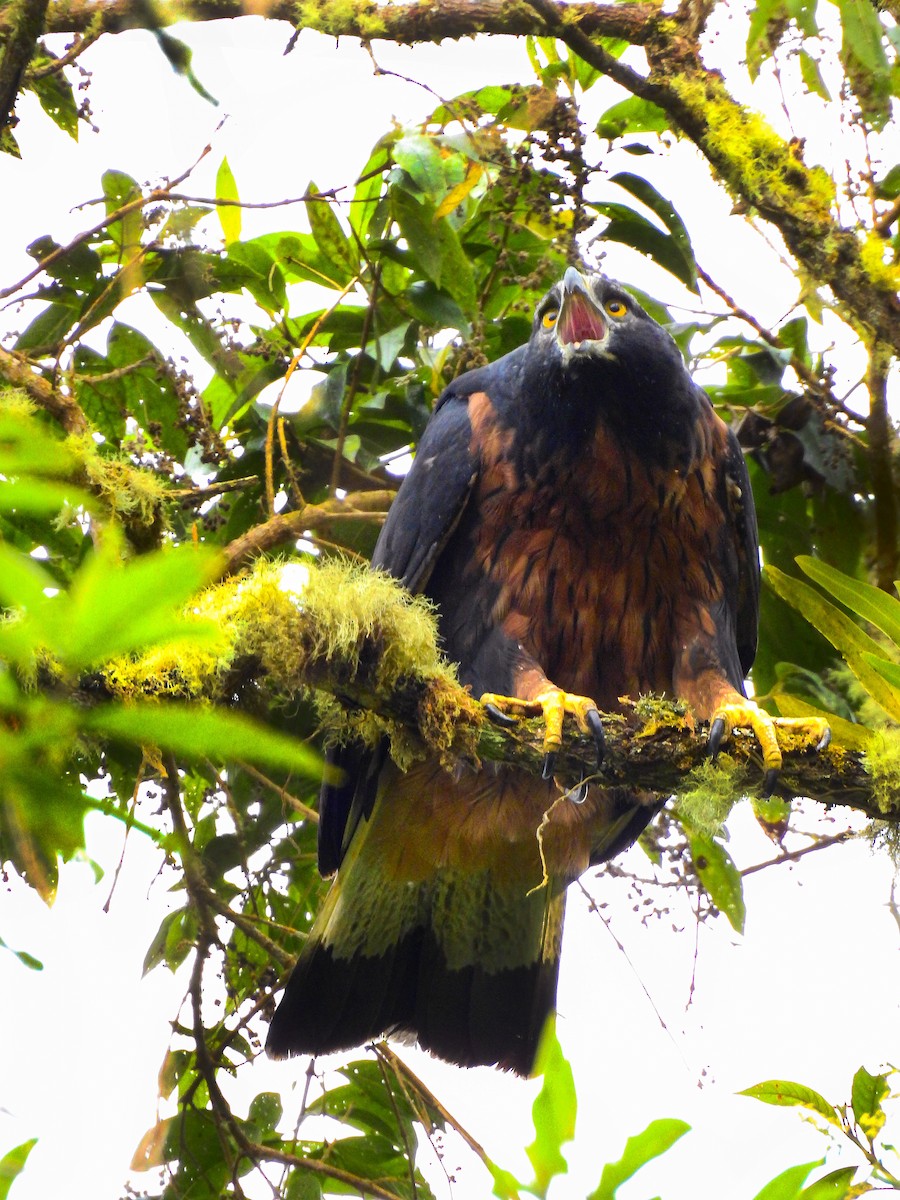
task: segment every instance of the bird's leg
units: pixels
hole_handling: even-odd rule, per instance
[[[552,778],[557,755],[562,744],[562,732],[565,713],[573,715],[582,731],[592,738],[596,751],[597,767],[602,762],[605,746],[602,722],[596,704],[590,698],[569,693],[547,682],[541,691],[529,698],[524,698],[485,693],[480,697],[489,718],[496,723],[506,725],[511,723],[510,716],[522,717],[543,716],[545,730],[543,742],[544,760],[542,776],[546,781]],[[583,800],[586,786],[583,782],[575,798],[578,803]]]
[[[756,703],[730,690],[719,700],[710,718],[709,746],[711,757],[716,757],[723,742],[727,740],[735,728],[750,728],[755,735],[762,751],[765,772],[763,790],[766,796],[772,795],[782,764],[782,754],[776,731],[783,730],[822,750],[830,743],[831,730],[823,718],[803,718],[773,717],[760,709]]]

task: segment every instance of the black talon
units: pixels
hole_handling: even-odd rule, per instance
[[[711,758],[715,760],[720,750],[726,727],[723,718],[719,717],[711,723],[708,739],[709,753]]]
[[[545,755],[542,772],[542,779],[548,781],[552,779],[557,757],[557,751],[548,751]]]
[[[602,721],[598,710],[594,709],[589,709],[585,716],[585,720],[594,741],[596,750],[596,765],[598,770],[603,761],[605,753],[605,736]]]
[[[779,768],[770,768],[765,775],[763,785],[763,796],[767,798],[771,797],[773,793],[778,780],[779,772]]]
[[[515,718],[504,713],[492,703],[488,703],[483,706],[485,714],[492,723],[505,728],[510,728],[515,727],[517,723]]]
[[[582,778],[577,790],[570,790],[569,795],[574,804],[579,805],[583,804],[587,796],[588,790],[588,782],[586,778]]]
[[[826,727],[825,731],[821,739],[817,744],[816,748],[817,752],[821,752],[828,747],[832,739],[832,732],[830,727]]]

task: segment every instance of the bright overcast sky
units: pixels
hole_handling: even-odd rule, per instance
[[[586,880],[628,956],[623,956],[601,920],[572,892],[560,987],[560,1037],[575,1070],[580,1106],[578,1136],[569,1154],[573,1172],[551,1195],[576,1200],[597,1184],[603,1161],[618,1158],[625,1139],[659,1116],[681,1117],[695,1128],[674,1150],[620,1191],[621,1200],[749,1200],[780,1168],[821,1157],[827,1143],[793,1114],[733,1096],[735,1091],[770,1077],[797,1079],[842,1102],[855,1069],[897,1059],[900,931],[888,907],[892,866],[858,842],[747,879],[747,934],[739,939],[723,919],[699,931],[694,998],[689,1005],[696,935],[689,908],[643,925],[621,882]],[[221,104],[215,110],[172,73],[149,34],[104,38],[85,60],[96,72],[91,94],[99,135],[82,134],[78,147],[25,101],[17,130],[24,161],[0,160],[2,283],[10,283],[30,266],[23,247],[44,233],[63,241],[96,220],[96,209],[69,213],[74,204],[99,196],[101,171],[114,166],[148,182],[181,174],[211,139],[213,149],[184,190],[209,196],[220,159],[227,154],[244,200],[299,197],[311,179],[324,188],[350,183],[391,119],[412,124],[434,107],[433,97],[407,81],[373,75],[371,59],[357,45],[304,34],[286,58],[287,29],[247,20],[188,30],[197,76]],[[86,864],[67,867],[52,912],[12,879],[0,915],[0,937],[45,961],[45,971],[34,974],[0,950],[0,1155],[29,1136],[41,1139],[11,1200],[119,1200],[132,1152],[156,1113],[155,1081],[185,982],[159,970],[140,983],[140,962],[170,900],[151,847],[132,834],[109,915],[101,911],[122,846],[116,825],[91,819],[88,849],[107,871],[98,886]],[[653,179],[663,193],[684,195],[684,174],[696,180],[695,201],[680,208],[703,264],[740,302],[773,325],[792,307],[797,285],[740,218],[729,219],[728,198],[710,188],[687,147],[657,159]],[[466,1073],[410,1051],[409,1060],[456,1116],[501,1164],[529,1175],[521,1148],[530,1138],[530,1107],[536,1086],[486,1069]],[[523,45],[496,40],[412,49],[379,48],[379,63],[449,96],[485,83],[530,78]],[[622,247],[610,246],[608,270],[671,301],[692,302],[676,283]],[[240,1077],[241,1095],[302,1085],[304,1062],[272,1064],[260,1059]],[[732,852],[740,868],[772,857],[773,849],[745,810],[732,818]],[[245,235],[303,225],[302,207],[244,216]],[[460,1153],[464,1168],[453,1196],[467,1200],[488,1195],[486,1176]],[[811,127],[808,161],[827,161]],[[849,348],[842,361],[849,381],[860,362]],[[13,309],[0,316],[0,333],[20,323]],[[634,851],[627,861],[639,871],[642,857]],[[601,109],[619,97],[607,91]]]

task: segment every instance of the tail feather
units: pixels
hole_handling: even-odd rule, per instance
[[[274,1057],[343,1051],[385,1034],[417,1040],[422,1047],[457,1065],[497,1065],[526,1075],[531,1070],[541,1030],[554,1005],[565,894],[544,888],[528,896],[524,887],[498,886],[488,870],[467,876],[457,872],[441,875],[439,882],[403,886],[406,912],[416,917],[402,932],[397,926],[397,884],[383,887],[374,912],[370,902],[364,919],[333,895],[343,884],[338,879],[291,977],[270,1027],[266,1050]],[[364,953],[361,922],[384,930],[385,908],[390,910],[395,937],[388,945],[381,936],[377,954]],[[419,892],[414,904],[408,904],[413,885]]]

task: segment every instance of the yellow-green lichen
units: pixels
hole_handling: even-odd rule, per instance
[[[106,683],[116,695],[161,695],[222,700],[249,686],[273,703],[285,703],[319,682],[353,695],[363,676],[366,698],[388,697],[411,680],[428,681],[418,692],[418,724],[428,744],[439,751],[449,748],[459,716],[476,705],[456,684],[454,672],[438,651],[434,611],[424,598],[410,596],[396,581],[382,573],[334,559],[323,563],[257,563],[251,572],[207,589],[191,606],[189,615],[200,627],[214,626],[218,637],[156,648],[147,654],[114,662],[105,669]],[[387,733],[400,765],[421,754],[421,747],[403,725],[361,708],[349,713],[341,703],[323,696],[320,706],[323,725],[336,739],[357,738],[371,745]]]
[[[900,268],[894,263],[885,260],[885,251],[888,245],[882,237],[870,231],[860,245],[860,260],[864,269],[876,287],[884,290],[897,292],[900,287]]]
[[[124,456],[101,454],[91,434],[68,437],[65,443],[78,462],[91,492],[98,497],[112,516],[121,522],[129,534],[138,529],[144,530],[155,541],[166,526],[165,509],[168,498],[167,488],[152,472],[136,466]]]
[[[871,740],[863,759],[864,765],[872,780],[872,796],[879,810],[886,815],[894,815],[900,813],[900,729],[891,727],[879,730]]]
[[[674,75],[667,83],[705,129],[705,148],[733,195],[763,209],[774,207],[787,210],[798,218],[826,229],[831,225],[835,193],[833,181],[822,167],[806,167],[790,143],[781,138],[761,116],[736,103],[712,77],[694,78]]]

